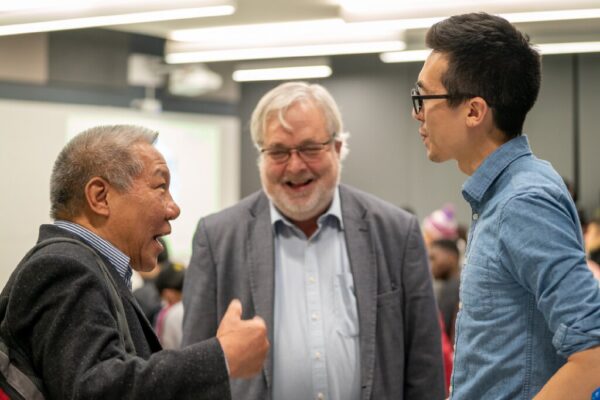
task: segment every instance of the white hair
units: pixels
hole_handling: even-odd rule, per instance
[[[59,154],[53,168],[50,185],[51,209],[51,217],[55,219],[60,218],[72,218],[80,212],[85,202],[85,186],[92,177],[99,176],[107,180],[119,190],[128,190],[133,180],[142,172],[144,165],[133,150],[132,146],[138,143],[153,144],[159,133],[139,126],[127,125],[112,125],[91,128],[79,134],[69,141]]]
[[[258,103],[252,114],[250,128],[252,139],[256,148],[260,150],[263,146],[265,129],[269,118],[276,115],[280,124],[285,128],[289,128],[289,124],[286,122],[284,117],[287,110],[294,104],[300,102],[310,102],[323,112],[326,122],[326,128],[331,136],[334,140],[342,143],[340,155],[340,159],[343,160],[349,152],[347,144],[349,133],[343,131],[343,124],[340,111],[335,101],[331,95],[323,86],[316,84],[309,84],[305,82],[287,82],[276,87],[265,94]]]

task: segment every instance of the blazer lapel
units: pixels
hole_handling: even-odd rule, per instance
[[[162,349],[162,346],[151,323],[147,318],[144,313],[139,304],[131,292],[128,289],[124,296],[131,304],[135,311],[138,319],[141,325],[150,348],[153,353]]]
[[[268,330],[269,339],[272,344],[274,327],[273,320],[274,294],[274,241],[268,200],[263,193],[250,211],[253,218],[249,225],[247,243],[247,252],[250,256],[250,269],[249,274],[251,290],[255,313],[264,319]],[[270,389],[272,376],[272,358],[268,357],[264,365],[264,371],[267,388]]]
[[[353,275],[357,301],[360,332],[361,384],[363,388],[362,397],[366,399],[370,397],[373,376],[375,357],[377,302],[377,273],[378,269],[372,241],[372,236],[368,225],[367,212],[348,189],[340,184],[340,197],[348,254]]]
[[[109,269],[113,277],[117,283],[119,293],[123,302],[127,301],[133,308],[141,326],[151,352],[161,351],[162,347],[151,323],[147,318],[133,294],[126,285],[122,278],[119,276],[114,268]]]

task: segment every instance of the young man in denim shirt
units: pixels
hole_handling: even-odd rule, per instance
[[[435,162],[456,160],[460,170],[469,176],[463,187],[463,195],[472,208],[472,221],[461,279],[461,303],[456,329],[456,348],[451,398],[459,399],[590,399],[593,390],[600,386],[600,289],[587,268],[577,211],[561,178],[549,163],[534,157],[522,129],[525,117],[535,102],[540,86],[540,56],[530,45],[529,40],[504,19],[483,13],[454,16],[434,25],[427,33],[426,42],[432,50],[419,75],[412,97],[414,108],[413,117],[420,122],[419,130],[429,159]]]

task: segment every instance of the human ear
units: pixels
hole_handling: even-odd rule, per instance
[[[92,177],[85,186],[85,195],[87,204],[91,211],[99,215],[107,217],[109,216],[110,212],[108,201],[108,194],[111,187],[109,183],[104,179],[100,177]]]
[[[340,156],[341,152],[342,145],[342,141],[340,140],[334,139],[334,144],[335,150],[338,156]]]
[[[468,105],[467,126],[471,128],[475,127],[481,124],[490,113],[490,109],[487,103],[483,98],[479,97],[475,97],[470,99],[469,98],[467,105]]]

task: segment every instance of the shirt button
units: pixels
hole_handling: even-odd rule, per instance
[[[319,316],[318,317],[318,313],[314,312],[316,313],[312,313],[311,317],[314,321],[318,320]]]
[[[477,213],[474,213],[472,217],[473,220],[478,220],[479,216]]]
[[[315,354],[315,358],[316,360],[320,360],[321,358],[321,354],[320,352],[316,352]]]
[[[458,308],[461,309],[462,309],[462,302],[459,302],[458,304]]]
[[[319,400],[324,400],[325,398],[324,394],[322,393],[318,393],[316,399]]]
[[[311,283],[315,283],[316,281],[315,277],[311,276],[309,278],[309,282]]]

